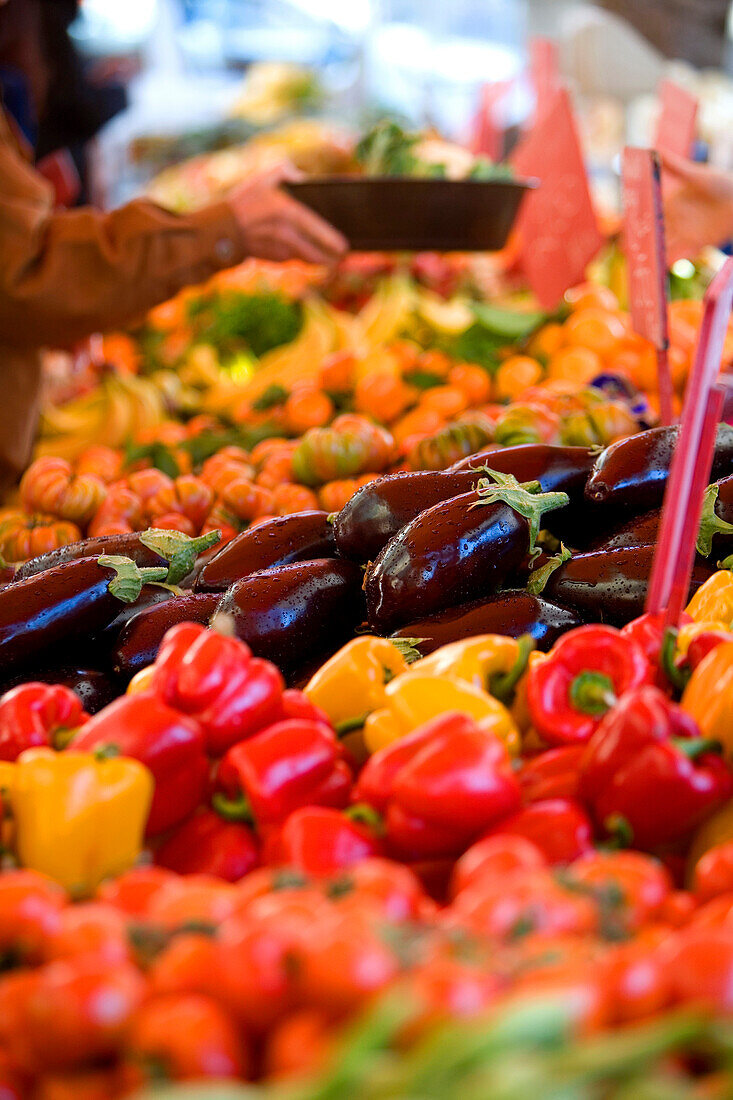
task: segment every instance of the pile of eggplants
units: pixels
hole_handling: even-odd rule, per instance
[[[562,633],[588,620],[621,625],[642,614],[677,428],[655,428],[616,443],[599,453],[588,448],[530,444],[473,455],[444,471],[417,471],[382,476],[360,489],[337,515],[308,511],[273,519],[247,530],[219,549],[207,547],[180,560],[143,533],[88,539],[24,563],[0,590],[0,656],[4,688],[27,677],[71,684],[94,708],[154,659],[166,630],[181,621],[216,622],[246,642],[255,653],[278,664],[292,683],[361,629],[416,640],[421,653],[477,633],[531,634],[539,648],[547,651]],[[695,590],[733,549],[733,427],[719,426],[706,505],[707,537],[695,561],[691,589]],[[543,588],[532,580],[556,548],[556,541],[535,561],[527,517],[502,498],[485,497],[493,475],[509,475],[537,494],[567,494],[542,520],[554,540],[561,541],[572,555],[547,574]],[[116,568],[107,563],[127,558],[140,583],[123,601],[115,591]]]

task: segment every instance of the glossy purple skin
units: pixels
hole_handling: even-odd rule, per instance
[[[604,550],[576,555],[552,574],[542,595],[549,600],[572,609],[590,621],[622,626],[643,614],[655,545],[627,547],[611,551]],[[694,567],[690,589],[690,595],[705,582],[714,570],[699,558]]]
[[[291,563],[335,556],[336,550],[333,527],[326,512],[313,510],[276,518],[243,532],[219,550],[201,570],[194,584],[194,591],[224,591],[236,581],[253,573]]]
[[[527,522],[504,503],[480,504],[481,496],[476,492],[469,492],[423,511],[388,543],[367,570],[365,585],[368,619],[373,629],[386,633],[412,621],[496,592],[506,578],[516,571],[527,553],[529,536]]]
[[[470,491],[485,472],[475,468],[484,464],[499,472],[512,474],[521,482],[539,480],[543,492],[564,491],[571,496],[581,497],[588,474],[593,464],[593,455],[587,448],[544,445],[524,445],[479,453],[461,461],[445,471],[420,471],[387,475],[361,488],[339,513],[335,523],[336,544],[340,555],[360,561],[373,560],[390,539],[424,510],[453,497]]]
[[[37,661],[38,655],[61,644],[71,644],[104,628],[118,615],[123,603],[108,591],[109,582],[115,577],[115,570],[99,565],[97,558],[80,558],[0,589],[0,667],[6,672],[28,662]]]
[[[588,501],[616,511],[624,518],[631,512],[641,513],[661,505],[668,478],[671,461],[679,431],[678,427],[657,427],[622,440],[611,445],[599,455],[585,488],[585,496]],[[733,428],[722,423],[718,429],[710,480],[715,480],[733,473]]]
[[[77,695],[88,714],[95,714],[119,696],[119,688],[105,672],[99,670],[72,666],[61,666],[37,669],[33,667],[32,681],[49,684],[59,684],[69,688]],[[20,673],[1,684],[0,694],[20,684],[28,681],[30,673]]]
[[[276,570],[263,571],[237,581],[220,599],[217,611],[232,616],[236,635],[249,646],[256,655],[268,659],[287,672],[297,669],[321,653],[332,652],[349,639],[363,618],[362,569],[353,562],[334,559],[317,559],[312,561],[287,564]]]
[[[115,673],[123,680],[129,680],[137,672],[154,661],[164,635],[172,626],[188,621],[207,625],[220,600],[218,594],[192,594],[186,593],[138,612],[124,627],[111,654],[111,663]]]
[[[96,558],[103,555],[119,555],[131,558],[141,567],[161,566],[167,564],[163,558],[140,542],[139,533],[101,536],[90,538],[66,545],[46,554],[33,558],[22,564],[17,568],[14,580],[20,581],[71,561],[89,557]]]
[[[397,630],[394,636],[424,639],[415,646],[425,656],[443,645],[481,634],[498,634],[517,638],[528,633],[533,637],[539,650],[547,652],[563,633],[582,624],[584,620],[575,613],[522,590],[506,590],[487,600],[474,601],[411,623]]]

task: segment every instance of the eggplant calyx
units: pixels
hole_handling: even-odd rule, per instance
[[[422,643],[426,641],[426,638],[406,637],[390,637],[389,640],[395,647],[408,665],[420,660],[423,656],[418,647]]]
[[[537,596],[543,592],[553,572],[566,562],[572,558],[572,554],[561,541],[558,553],[549,558],[547,562],[533,573],[530,577],[526,587],[527,592],[532,595]]]
[[[733,534],[733,525],[721,519],[715,512],[715,505],[718,499],[719,487],[716,483],[707,486],[704,494],[702,514],[696,544],[697,552],[706,558],[712,553],[712,542],[715,534]]]
[[[110,594],[124,603],[134,603],[139,597],[144,584],[165,581],[167,577],[167,570],[163,567],[140,568],[132,559],[119,555],[103,555],[97,559],[99,565],[113,570],[115,575],[108,584],[108,590]]]
[[[520,483],[513,475],[487,469],[488,477],[480,479],[476,490],[480,498],[472,507],[502,502],[527,521],[529,528],[529,553],[535,558],[539,552],[536,545],[544,513],[566,506],[569,502],[569,496],[563,492],[539,492],[540,486],[538,482]]]
[[[176,585],[190,573],[198,555],[216,545],[221,540],[221,531],[217,529],[195,538],[186,535],[182,532],[172,530],[152,528],[141,533],[139,539],[142,544],[168,562],[167,576],[164,578],[168,584]]]

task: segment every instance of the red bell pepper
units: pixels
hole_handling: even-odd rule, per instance
[[[188,818],[156,851],[154,858],[157,865],[180,874],[206,874],[218,877],[230,882],[236,882],[252,871],[259,864],[259,850],[257,840],[252,830],[245,825],[225,821],[216,813],[206,810]]]
[[[688,647],[686,657],[686,665],[692,671],[699,665],[709,652],[721,645],[731,641],[731,633],[723,630],[708,630],[696,635],[691,641]]]
[[[543,854],[549,864],[567,864],[591,849],[593,831],[592,824],[585,810],[574,800],[563,798],[553,798],[534,802],[498,823],[491,831],[490,835],[507,834],[522,837],[532,842]]]
[[[302,691],[294,689],[287,689],[282,694],[280,719],[305,719],[311,721],[325,723],[329,728],[333,728],[331,723],[325,711],[313,704],[307,696]]]
[[[182,712],[196,717],[204,731],[207,750],[211,756],[221,756],[233,745],[271,724],[280,717],[284,682],[278,669],[268,661],[253,657],[248,647],[237,639],[225,637],[198,624],[184,623],[173,627],[165,636],[155,663],[151,687],[170,706]]]
[[[229,820],[254,820],[260,828],[281,823],[296,809],[303,806],[324,804],[344,806],[348,804],[352,783],[351,774],[341,759],[341,748],[332,729],[323,723],[304,719],[292,719],[277,723],[230,748],[219,765],[217,780],[221,790],[214,796],[213,805],[217,812]]]
[[[22,752],[29,748],[48,747],[61,748],[71,734],[90,719],[76,694],[66,686],[29,682],[15,687],[0,698],[0,760],[15,761]]]
[[[205,797],[209,786],[209,763],[205,754],[204,734],[195,719],[181,714],[167,705],[151,691],[121,697],[89,720],[70,746],[75,751],[93,752],[99,750],[112,751],[138,760],[149,769],[155,779],[155,788],[146,830],[146,836],[154,836],[179,823],[189,816]]]
[[[266,840],[263,854],[265,864],[286,866],[310,877],[329,877],[370,857],[382,855],[382,845],[375,826],[365,821],[351,819],[349,810],[343,813],[331,808],[310,806],[295,810],[278,830],[273,831]]]
[[[387,841],[403,856],[414,859],[456,854],[463,850],[476,836],[519,807],[521,792],[510,758],[502,742],[490,732],[483,730],[469,717],[449,712],[427,723],[412,734],[378,751],[367,762],[356,785],[355,797],[384,813]]]
[[[561,798],[576,799],[578,793],[579,765],[584,752],[584,745],[569,745],[547,750],[523,762],[518,777],[524,802],[531,803],[542,800]]]
[[[604,718],[588,744],[581,766],[580,789],[598,824],[610,832],[622,827],[629,835],[635,847],[649,849],[681,839],[689,834],[733,793],[733,776],[726,762],[713,749],[715,744],[700,738],[694,719],[672,703],[656,687],[644,686],[628,693]]]
[[[602,717],[625,692],[653,680],[653,668],[640,645],[610,626],[592,625],[577,628],[567,633],[557,642],[548,656],[530,667],[527,676],[527,702],[532,723],[542,737],[552,745],[585,743],[593,733]]]

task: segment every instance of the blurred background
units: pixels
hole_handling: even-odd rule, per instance
[[[115,0],[82,0],[69,31],[90,81],[106,90],[110,120],[97,135],[89,172],[92,197],[105,205],[120,202],[147,185],[162,169],[189,156],[237,144],[263,128],[297,117],[317,117],[357,128],[386,113],[422,127],[432,125],[454,139],[467,138],[482,84],[507,81],[495,107],[498,125],[510,135],[530,117],[534,108],[532,87],[527,75],[529,44],[538,35],[555,41],[562,75],[574,95],[593,183],[602,198],[613,202],[614,163],[623,142],[646,143],[652,134],[658,82],[665,75],[694,91],[700,102],[700,130],[706,158],[733,168],[733,84],[730,79],[729,0],[603,0],[596,4],[551,0],[363,0]]]

